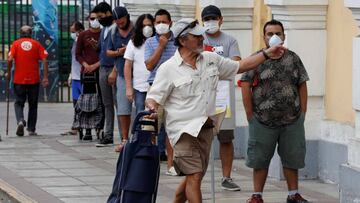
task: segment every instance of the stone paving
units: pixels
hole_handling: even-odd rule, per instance
[[[5,120],[6,107],[5,103],[0,103],[0,132],[3,140],[0,144],[0,189],[11,188],[16,195],[23,198],[22,202],[39,202],[54,203],[59,202],[80,203],[105,202],[111,190],[115,170],[115,166],[118,154],[114,152],[113,147],[97,148],[93,145],[97,142],[80,142],[76,136],[61,136],[60,133],[67,131],[72,123],[72,104],[40,104],[37,129],[39,136],[31,137],[15,137],[15,119],[11,103],[10,116],[10,127],[9,136],[5,137]],[[220,181],[221,167],[219,161],[215,161],[215,202],[224,203],[246,202],[252,191],[252,173],[244,164],[244,160],[235,160],[232,176],[241,187],[243,191],[237,192],[223,191],[220,187]],[[316,203],[334,203],[339,202],[337,185],[325,184],[317,180],[300,181],[300,189],[306,198]],[[162,203],[170,203],[176,187],[181,178],[165,176],[166,163],[162,163],[157,202]],[[264,200],[270,203],[285,202],[286,194],[286,182],[269,179],[264,192]],[[211,195],[211,181],[210,174],[211,166],[204,179],[202,189],[204,202],[212,202]]]

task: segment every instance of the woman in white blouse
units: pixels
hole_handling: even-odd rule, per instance
[[[150,74],[150,73],[146,68],[144,61],[144,56],[145,46],[144,46],[146,39],[154,35],[154,17],[150,14],[144,14],[139,16],[135,24],[135,28],[134,33],[132,38],[129,42],[126,49],[124,56],[125,60],[124,72],[124,76],[126,83],[126,95],[129,100],[135,102],[136,112],[137,113],[144,110],[146,94],[149,87],[147,80]]]

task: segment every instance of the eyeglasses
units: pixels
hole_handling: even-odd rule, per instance
[[[90,17],[89,19],[93,21],[94,20],[98,18],[94,17]]]
[[[178,35],[179,38],[181,35],[185,30],[194,28],[198,23],[198,21],[196,20],[194,21],[185,27]]]

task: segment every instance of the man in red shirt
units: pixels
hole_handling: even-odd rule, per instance
[[[42,83],[45,88],[48,84],[48,65],[46,60],[48,53],[38,41],[31,39],[32,33],[32,28],[26,25],[21,27],[20,32],[20,39],[13,42],[8,57],[8,69],[12,66],[13,61],[15,61],[14,77],[13,84],[14,82],[15,104],[15,113],[18,125],[16,133],[19,136],[23,136],[26,123],[24,119],[24,115],[23,108],[27,98],[29,105],[27,125],[27,130],[30,135],[36,135],[36,129],[37,113],[39,89],[40,78],[39,63],[40,59],[42,61],[44,69]],[[12,71],[8,71],[8,80]]]

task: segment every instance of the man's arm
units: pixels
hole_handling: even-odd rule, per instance
[[[43,68],[43,78],[42,83],[44,87],[48,86],[49,83],[48,78],[48,63],[46,58],[44,58],[43,60],[42,58]]]
[[[251,84],[252,83],[243,81],[241,84],[242,97],[243,103],[245,110],[248,122],[251,118],[252,118],[253,114],[252,97]]]
[[[90,64],[90,69],[91,71],[89,72],[92,72],[96,70],[100,67],[100,61],[99,61],[95,63],[91,65]]]
[[[306,82],[301,83],[298,87],[299,95],[300,99],[300,103],[301,111],[305,114],[307,110],[307,98],[308,100],[307,86]]]
[[[79,34],[78,39],[76,45],[75,57],[78,62],[82,65],[84,66],[84,63],[88,64],[85,61],[84,57],[83,56],[83,51],[84,47],[83,40],[82,40],[84,35],[81,32],[80,35]]]
[[[119,48],[116,50],[115,51],[111,49],[107,49],[106,54],[109,57],[115,58],[121,56],[123,56],[126,50],[126,45],[124,45],[120,48]]]
[[[282,45],[278,45],[269,48],[249,57],[245,58],[239,62],[240,64],[240,68],[238,69],[238,73],[240,73],[248,71],[255,68],[262,63],[267,59],[270,57],[270,58],[274,58],[282,56],[284,53],[285,49]]]
[[[163,35],[159,37],[159,44],[152,55],[145,61],[145,63],[147,70],[152,71],[156,65],[159,61],[164,50],[165,49],[168,42],[168,39],[164,36]]]

